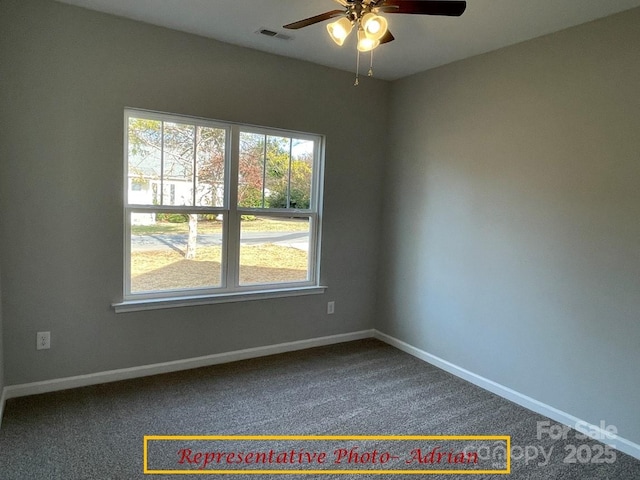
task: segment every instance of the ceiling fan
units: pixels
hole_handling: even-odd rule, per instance
[[[285,29],[298,29],[338,17],[339,19],[327,25],[327,29],[330,36],[337,45],[342,46],[344,42],[354,27],[357,29],[357,41],[358,59],[355,85],[358,85],[359,56],[360,52],[371,52],[380,45],[393,41],[394,37],[388,29],[388,22],[380,13],[452,16],[459,16],[463,14],[466,8],[466,1],[458,0],[334,0],[342,6],[343,10],[333,10],[308,18],[284,25]],[[372,64],[369,70],[369,76],[373,75]]]

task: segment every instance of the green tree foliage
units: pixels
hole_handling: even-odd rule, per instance
[[[239,190],[239,206],[254,208],[309,208],[310,202],[310,191],[312,172],[312,154],[307,152],[291,155],[292,149],[291,138],[246,133],[241,138],[241,149],[240,170],[241,180]]]
[[[307,154],[304,159],[291,159],[291,172],[290,183],[288,183],[288,171],[283,175],[277,173],[278,182],[270,190],[267,199],[268,206],[271,208],[292,208],[307,209],[310,205],[310,189],[312,172],[311,163],[311,155]],[[290,197],[287,199],[287,192]]]
[[[261,208],[263,204],[264,161],[265,141],[265,135],[243,132],[240,135],[239,181],[238,186],[238,206],[248,208]]]

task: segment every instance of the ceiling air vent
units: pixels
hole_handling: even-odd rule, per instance
[[[263,28],[261,28],[255,32],[258,34],[264,35],[268,37],[277,38],[283,40],[291,40],[292,36],[274,31],[269,29]]]

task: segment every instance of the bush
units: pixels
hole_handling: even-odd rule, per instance
[[[287,197],[285,192],[272,192],[267,199],[267,203],[270,208],[294,208],[305,209],[309,208],[310,202],[309,197],[307,192],[302,192],[298,190],[291,190],[290,205],[287,205]]]
[[[188,222],[188,215],[182,214],[177,214],[161,213],[156,216],[157,221],[163,222],[174,223],[184,223]]]

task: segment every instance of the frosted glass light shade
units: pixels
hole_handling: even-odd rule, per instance
[[[372,40],[380,40],[386,33],[388,28],[388,24],[387,20],[383,17],[375,14],[371,12],[365,14],[362,18],[361,22],[362,28],[366,36]]]
[[[337,45],[342,46],[345,40],[351,31],[352,29],[352,25],[349,19],[345,17],[340,19],[327,25],[327,29],[329,34],[332,39]]]
[[[381,42],[368,37],[363,30],[358,30],[358,38],[357,49],[361,52],[365,52],[370,51],[376,48]]]

